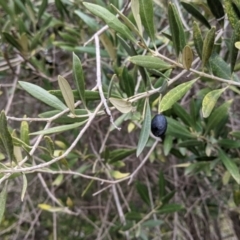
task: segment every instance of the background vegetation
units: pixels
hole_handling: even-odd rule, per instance
[[[236,0],[169,1],[159,0],[99,0],[83,2],[79,0],[8,0],[0,0],[1,51],[0,58],[0,107],[1,111],[0,120],[0,239],[113,239],[217,239],[240,239],[239,205],[240,201],[240,178],[239,171],[240,159],[239,98],[240,90],[238,49],[240,40],[240,2]],[[151,118],[158,113],[164,114],[168,122],[167,132],[162,140],[151,133]]]

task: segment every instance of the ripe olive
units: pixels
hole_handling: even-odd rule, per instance
[[[151,122],[151,130],[154,136],[161,138],[164,138],[165,133],[167,129],[167,121],[166,117],[162,114],[159,114],[155,115]]]

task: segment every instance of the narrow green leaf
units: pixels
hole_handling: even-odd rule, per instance
[[[168,156],[173,146],[173,136],[169,135],[166,135],[163,142],[163,152],[165,156]]]
[[[118,149],[111,151],[109,154],[109,163],[113,163],[117,161],[122,160],[127,157],[134,153],[137,150],[135,149]]]
[[[150,199],[147,186],[138,181],[137,181],[135,186],[136,186],[137,191],[141,198],[146,204],[150,206]]]
[[[119,14],[120,17],[129,29],[131,30],[142,39],[142,36],[140,32],[139,31],[131,21],[119,10],[112,4],[111,5],[111,6],[116,13]]]
[[[134,42],[136,42],[135,38],[133,37],[131,32],[128,28],[128,27],[123,24],[119,19],[105,8],[95,4],[84,2],[83,1],[83,5],[92,13],[98,17],[104,20],[107,25],[114,30],[120,34],[124,37]]]
[[[193,116],[186,111],[184,107],[183,107],[179,104],[176,102],[173,106],[173,110],[175,114],[179,117],[184,124],[190,127],[193,127],[194,129],[194,123],[192,119]]]
[[[181,51],[182,51],[186,44],[186,39],[184,30],[182,22],[178,12],[174,4],[170,3],[169,2],[168,9],[168,16],[170,28],[172,36],[173,45],[175,49],[177,56],[178,56]]]
[[[185,139],[189,139],[196,138],[188,129],[179,122],[171,118],[167,117],[168,126],[167,130],[166,135],[170,135],[177,138]]]
[[[171,203],[173,204],[167,204],[161,207],[157,212],[160,214],[167,214],[183,210],[185,209],[182,205],[178,204]]]
[[[214,107],[215,106],[218,99],[221,95],[226,89],[225,87],[224,89],[222,89],[214,90],[205,95],[205,96],[202,102],[202,113],[204,118],[207,118],[211,113]]]
[[[223,119],[227,116],[228,112],[228,110],[230,106],[231,105],[233,100],[230,100],[224,103],[213,111],[209,117],[206,127],[205,134],[206,134],[211,130],[217,126],[222,120]]]
[[[72,92],[72,90],[69,84],[65,78],[59,75],[58,76],[58,83],[64,99],[66,104],[72,113],[74,114],[75,109],[74,102],[74,96]]]
[[[224,10],[222,4],[220,0],[207,0],[207,3],[212,13],[223,27],[224,21],[224,14],[225,16]]]
[[[129,58],[129,61],[139,66],[152,69],[164,70],[172,68],[173,66],[170,65],[159,58],[157,57],[150,56],[136,55],[138,56],[133,56]]]
[[[132,107],[131,103],[123,99],[111,98],[109,98],[109,100],[115,108],[119,110],[119,111],[123,113],[127,113],[131,111],[132,111]]]
[[[134,18],[138,28],[139,32],[141,35],[142,37],[142,25],[140,15],[140,11],[139,0],[131,0],[131,10],[133,14]]]
[[[5,40],[7,42],[14,47],[20,51],[22,51],[22,48],[18,41],[19,40],[16,40],[13,36],[6,32],[2,32],[3,37]]]
[[[208,61],[212,53],[214,44],[215,36],[216,27],[212,27],[207,33],[205,38],[203,42],[202,59],[202,66],[204,67]]]
[[[28,185],[26,176],[23,172],[22,176],[23,178],[23,185],[21,195],[21,201],[23,201],[27,188],[27,184]]]
[[[85,24],[93,30],[94,30],[94,31],[98,29],[99,26],[94,18],[91,17],[79,10],[75,10],[74,13],[83,20]]]
[[[38,86],[28,82],[20,81],[19,80],[19,85],[26,91],[35,98],[39,100],[56,109],[60,110],[64,110],[67,108],[58,98],[54,96],[44,89]]]
[[[227,80],[227,79],[231,79],[231,72],[230,67],[219,55],[215,54],[214,54],[210,57],[209,62],[213,75],[223,78]]]
[[[6,206],[7,192],[7,181],[4,185],[4,186],[0,194],[0,223],[2,222]]]
[[[2,8],[4,11],[5,12],[10,16],[12,20],[14,20],[15,14],[13,10],[14,10],[14,8],[10,8],[8,4],[8,1],[2,0],[0,0],[0,4],[2,7]]]
[[[59,126],[51,128],[44,130],[39,131],[32,133],[29,134],[31,135],[44,135],[48,134],[57,133],[63,132],[69,130],[74,129],[81,126],[82,125],[88,121],[86,120],[81,122],[65,125]]]
[[[234,9],[233,1],[231,0],[224,0],[225,12],[227,13],[228,19],[232,27],[235,28],[235,26],[237,23],[239,19],[239,18],[235,10]]]
[[[54,151],[55,147],[54,148],[54,143],[50,136],[44,136],[45,144],[46,142],[46,147],[48,150],[50,154],[50,156],[53,156],[54,155]]]
[[[150,101],[146,100],[145,104],[145,109],[144,118],[140,135],[137,148],[137,154],[136,152],[137,158],[140,155],[144,148],[147,143],[149,137],[151,125],[151,115],[149,102]]]
[[[239,148],[240,146],[240,141],[233,140],[229,139],[220,139],[222,140],[218,140],[218,142],[217,142],[220,147],[223,147],[229,149],[235,148]]]
[[[183,67],[188,70],[190,69],[193,61],[193,54],[192,50],[190,46],[186,45],[183,50],[182,57]]]
[[[22,12],[25,13],[26,16],[29,17],[29,14],[26,7],[23,3],[23,2],[19,0],[15,0],[14,2],[19,8],[19,10],[20,8]]]
[[[84,78],[83,71],[80,59],[78,57],[74,52],[73,55],[73,71],[75,83],[80,97],[82,101],[84,104],[85,106],[85,82]]]
[[[194,20],[193,27],[193,35],[194,45],[199,57],[200,57],[201,60],[202,58],[202,54],[203,44],[203,40],[202,36],[201,31],[197,23]]]
[[[29,126],[27,121],[23,121],[21,122],[20,131],[20,137],[22,141],[28,145],[30,145],[29,136]]]
[[[139,0],[140,14],[141,21],[143,26],[144,26],[145,30],[152,41],[153,42],[155,42],[155,37],[154,20],[153,5],[153,1],[151,0],[145,1],[147,0]]]
[[[197,80],[193,80],[185,83],[183,83],[172,89],[165,95],[164,96],[161,101],[160,104],[159,108],[160,112],[166,111],[167,110],[171,108],[173,104],[182,98],[192,86]]]
[[[38,20],[40,20],[46,9],[48,5],[48,0],[42,0],[42,2],[38,11]]]
[[[181,1],[181,3],[185,10],[189,13],[194,17],[200,21],[202,23],[208,28],[210,29],[211,27],[209,23],[205,17],[201,14],[202,13],[197,10],[199,9],[197,9],[190,3],[183,1]]]
[[[0,134],[1,142],[3,143],[5,151],[6,151],[8,157],[11,161],[15,161],[13,146],[13,142],[12,139],[10,132],[8,131],[7,120],[6,116],[4,111],[2,109],[0,116]]]
[[[158,182],[159,192],[159,196],[161,200],[166,194],[165,183],[166,185],[164,175],[162,171],[160,169]]]
[[[238,50],[235,45],[236,42],[240,41],[240,21],[238,21],[235,26],[234,29],[231,39],[230,46],[230,52],[231,74],[233,71],[236,63],[238,52]]]
[[[235,180],[239,185],[240,183],[240,178],[239,169],[235,162],[231,159],[220,149],[219,150],[219,156],[222,162],[231,175]]]

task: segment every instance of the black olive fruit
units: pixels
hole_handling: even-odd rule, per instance
[[[161,138],[164,138],[165,133],[167,129],[167,121],[166,117],[162,114],[159,114],[155,115],[151,122],[151,130],[154,136]]]

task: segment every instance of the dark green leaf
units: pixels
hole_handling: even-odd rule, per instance
[[[231,159],[220,149],[219,150],[219,156],[222,162],[233,178],[235,179],[238,184],[240,184],[240,178],[239,169],[235,162]]]
[[[159,180],[158,184],[159,190],[159,196],[161,200],[166,194],[165,184],[165,180],[164,175],[162,171],[160,171],[159,174]]]
[[[191,14],[191,15],[197,19],[202,23],[208,28],[210,29],[211,27],[209,23],[205,17],[190,3],[183,1],[181,1],[181,3],[187,12]]]
[[[117,161],[122,160],[127,157],[134,153],[137,150],[135,149],[116,149],[118,150],[114,150],[109,153],[109,163],[113,163]]]
[[[181,205],[179,204],[168,204],[166,205],[165,205],[158,210],[157,212],[160,214],[167,214],[172,213],[186,209]]]
[[[38,19],[40,20],[46,9],[48,5],[48,0],[42,0],[42,2],[38,11]]]
[[[8,129],[7,123],[7,119],[4,111],[2,109],[0,116],[0,134],[1,142],[3,145],[6,152],[8,156],[9,160],[14,161],[15,161],[14,151],[13,147],[13,143],[11,135]]]
[[[224,103],[213,111],[209,117],[206,127],[205,134],[206,134],[211,130],[217,126],[222,120],[228,114],[228,110],[232,102],[232,100],[230,100]]]
[[[230,66],[218,55],[216,54],[210,58],[209,61],[212,72],[215,76],[220,77],[226,79],[230,79],[231,77],[231,73]]]
[[[150,206],[150,200],[147,186],[139,182],[136,182],[136,187],[137,191],[141,198],[146,204]]]
[[[83,103],[85,104],[85,82],[84,78],[83,71],[80,59],[78,57],[74,52],[73,54],[73,71],[75,83],[80,97]]]
[[[207,0],[208,5],[211,11],[216,18],[223,27],[224,21],[224,10],[222,4],[220,0]]]
[[[168,9],[168,16],[170,27],[171,32],[172,36],[173,45],[175,49],[177,56],[178,56],[181,51],[182,51],[186,44],[186,39],[184,30],[182,22],[178,12],[174,4],[170,3],[169,2]]]
[[[218,140],[218,142],[217,142],[219,146],[225,148],[229,149],[234,148],[240,148],[240,141],[233,140],[229,139],[220,139],[222,140]]]

